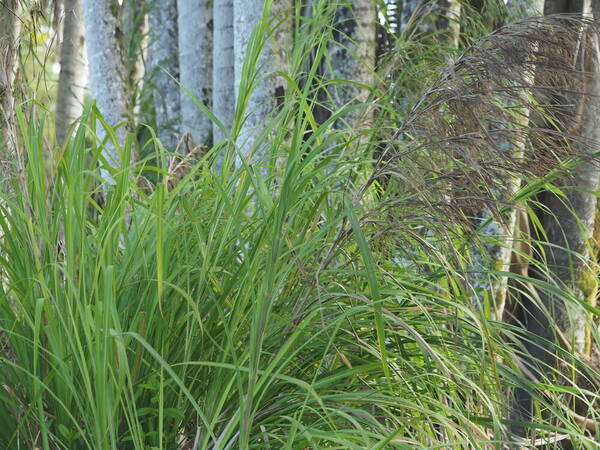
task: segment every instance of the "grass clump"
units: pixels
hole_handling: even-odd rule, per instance
[[[326,48],[313,39],[327,39],[327,32],[306,34],[293,56],[290,92],[253,145],[264,150],[269,163],[260,168],[250,160],[236,165],[235,133],[202,156],[177,182],[156,161],[164,161],[165,153],[156,138],[146,143],[147,158],[111,169],[114,184],[106,186],[96,173],[103,149],[110,142],[127,162],[137,144],[131,134],[121,144],[93,106],[88,108],[78,128],[61,149],[48,150],[43,137],[43,118],[20,116],[21,138],[28,165],[4,199],[0,216],[0,340],[3,350],[0,360],[0,448],[38,447],[45,449],[252,448],[481,448],[528,443],[512,435],[512,395],[516,389],[526,390],[535,401],[537,415],[519,424],[545,443],[559,442],[565,436],[582,447],[594,448],[594,442],[570,412],[569,401],[589,398],[549,370],[547,377],[534,379],[523,373],[524,339],[537,339],[514,324],[494,321],[473,306],[465,272],[469,270],[460,252],[473,235],[433,202],[440,191],[417,197],[401,184],[381,195],[364,187],[396,174],[391,162],[373,176],[374,150],[383,129],[337,129],[331,125],[357,104],[336,110],[320,125],[312,115],[320,90],[331,81],[320,79],[312,69],[304,73],[303,48]],[[576,369],[595,380],[598,374],[582,361]],[[223,173],[212,170],[219,153],[225,153]],[[99,119],[108,137],[98,143],[95,127]],[[430,172],[433,187],[444,181],[444,173]],[[542,289],[561,291],[538,280],[526,279]],[[424,154],[423,145],[413,152],[415,167]],[[555,348],[567,362],[575,359],[561,348]],[[234,129],[239,129],[244,114],[239,110]],[[453,158],[453,168],[464,163],[460,155]],[[530,199],[536,189],[525,187]]]

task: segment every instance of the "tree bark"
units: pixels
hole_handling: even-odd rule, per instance
[[[547,342],[554,342],[559,346],[568,346],[576,357],[589,356],[592,344],[590,333],[591,320],[586,317],[588,313],[582,305],[587,303],[595,307],[598,285],[598,275],[589,247],[594,228],[597,201],[595,193],[600,189],[600,174],[596,158],[591,158],[592,153],[597,152],[600,139],[600,63],[597,52],[599,35],[586,36],[582,29],[581,36],[582,42],[589,38],[594,40],[591,46],[582,45],[572,51],[574,56],[579,52],[577,63],[586,74],[585,86],[580,90],[586,93],[562,100],[561,104],[569,105],[566,109],[573,107],[578,113],[573,115],[566,111],[567,120],[575,122],[576,128],[565,131],[579,138],[574,144],[579,154],[588,154],[592,160],[586,161],[556,183],[564,195],[560,197],[551,192],[544,192],[537,200],[543,206],[538,214],[545,235],[535,237],[545,243],[544,250],[547,259],[542,262],[547,271],[541,273],[536,270],[532,275],[569,293],[574,297],[574,301],[554,292],[540,291],[536,300],[525,298],[521,307],[521,320],[529,333],[541,339],[526,338],[523,343],[530,355],[529,368],[540,373],[547,371],[547,366],[558,368],[564,358],[555,356],[555,351]],[[600,2],[587,0],[572,2],[560,0],[546,0],[544,14],[570,13],[590,17],[592,12],[597,13]],[[514,394],[520,407],[516,411],[518,421],[522,420],[520,415],[530,416],[532,401],[528,391],[518,388]],[[559,128],[565,129],[565,123],[558,123]]]
[[[212,47],[213,43],[212,34],[213,24],[212,11],[212,0],[178,0],[179,59],[180,81],[187,90],[208,108],[211,109],[212,91]],[[210,145],[212,125],[210,120],[195,103],[188,93],[181,89],[181,113],[184,132],[190,132],[195,142],[201,145]]]
[[[548,15],[557,14],[568,12],[572,13],[578,11],[576,10],[582,11],[582,7],[581,5],[583,1],[589,1],[587,0],[577,0],[573,2],[570,0],[546,0],[544,7],[544,15]],[[577,3],[577,5],[573,4],[570,3]]]
[[[507,7],[509,12],[509,16],[511,20],[515,20],[523,18],[543,15],[545,6],[545,0],[507,0]]]
[[[475,223],[478,228],[478,234],[484,239],[483,248],[475,248],[472,253],[473,263],[469,277],[469,285],[475,289],[473,300],[475,308],[481,310],[484,304],[482,296],[489,295],[490,317],[499,321],[503,320],[508,292],[508,276],[498,275],[491,279],[488,274],[490,269],[502,273],[508,273],[511,269],[511,258],[514,246],[519,245],[520,241],[515,237],[521,232],[517,228],[518,207],[509,207],[502,217],[488,208],[477,213]],[[525,158],[526,137],[522,131],[529,127],[529,110],[525,108],[516,108],[510,105],[504,105],[516,111],[517,118],[514,124],[500,122],[490,125],[496,132],[504,128],[516,128],[515,136],[505,141],[500,140],[494,144],[499,148],[507,148],[515,160]],[[505,188],[501,191],[491,193],[495,204],[509,204],[521,186],[521,180],[510,173],[506,173]],[[514,69],[527,71],[523,88],[523,103],[526,103],[527,86],[534,86],[534,75],[527,66]],[[511,16],[516,17],[522,14],[533,14],[532,10],[524,13],[523,7],[532,5],[517,4],[514,0],[507,5]],[[524,221],[521,226],[528,227],[527,215],[520,214]],[[537,0],[535,7],[543,9],[543,5]]]
[[[376,4],[370,0],[353,0],[346,6],[340,6],[336,8],[335,15],[334,43],[330,49],[330,54],[333,78],[350,81],[342,86],[337,86],[331,90],[336,109],[348,105],[365,103],[369,95],[369,90],[359,85],[372,86],[374,81],[376,42]],[[349,128],[355,127],[360,117],[368,120],[368,116],[362,108],[349,112],[344,119],[348,122]],[[335,128],[346,128],[342,121],[338,121]]]
[[[423,4],[422,0],[403,0],[402,7],[400,17],[401,17],[400,22],[400,30],[405,30],[409,25],[413,17],[416,17],[416,12],[419,6]]]
[[[56,118],[55,122],[56,138],[59,144],[63,143],[67,134],[69,126],[82,115],[85,89],[87,82],[87,63],[85,55],[83,20],[80,0],[65,0],[63,26],[60,55],[60,70],[56,104]]]
[[[21,23],[20,18],[20,2],[16,0],[7,0],[0,5],[0,143],[3,177],[16,175],[22,167],[17,148],[17,134],[15,116],[15,85],[18,67],[18,41]]]
[[[248,47],[253,31],[260,24],[260,30],[266,32],[266,25],[261,22],[263,18],[263,0],[234,0],[234,49],[235,89],[236,103],[240,105],[240,97],[244,96],[242,103],[245,107],[245,119],[238,136],[237,141],[243,157],[247,159],[253,153],[252,162],[265,163],[265,146],[254,149],[256,136],[261,130],[269,116],[277,108],[277,100],[283,96],[286,85],[283,78],[274,73],[278,70],[285,71],[287,52],[289,48],[287,43],[290,38],[291,30],[289,20],[271,36],[257,34],[255,43],[264,42],[259,57]],[[280,0],[267,14],[276,14],[290,10],[291,6],[290,0]],[[246,76],[242,76],[246,58],[253,65],[248,67]],[[272,16],[264,15],[265,20]]]
[[[230,131],[233,121],[235,106],[234,88],[235,78],[234,53],[233,0],[215,0],[214,9],[214,37],[213,60],[213,111],[215,115],[221,122],[226,130]],[[226,136],[217,125],[213,123],[213,141],[216,145]]]
[[[460,29],[460,24],[461,4],[459,0],[405,0],[402,5],[399,22],[399,32],[406,30],[413,22],[418,21],[419,25],[418,31],[427,34],[442,32],[446,35],[446,39],[452,48],[457,48]]]
[[[596,193],[600,188],[600,172],[596,163],[587,161],[577,167],[567,176],[557,182],[565,197],[560,197],[548,191],[539,198],[548,213],[540,213],[547,244],[546,250],[548,274],[537,274],[550,283],[558,283],[575,297],[579,302],[596,304],[597,277],[589,247],[596,217]],[[534,312],[528,328],[545,339],[554,339],[553,330],[556,326],[577,354],[588,354],[590,350],[589,322],[585,308],[580,304],[549,293],[542,293],[542,299],[550,317],[538,308],[532,308]],[[584,87],[586,94],[583,98],[573,97],[565,102],[577,105],[577,129],[569,131],[580,136],[584,141],[574,143],[580,154],[591,154],[597,151],[600,140],[600,100],[596,97],[600,92],[600,64],[596,52],[591,51],[579,56],[579,62],[586,65],[581,68],[589,74]],[[575,13],[589,17],[592,12],[591,0],[585,0],[574,4],[557,1],[547,1],[545,13]],[[596,41],[599,36],[592,36]],[[586,38],[582,31],[582,39]]]
[[[178,27],[177,0],[156,0],[151,6],[148,17],[150,36],[150,42],[148,52],[148,67],[153,86],[153,96],[157,130],[158,137],[168,151],[172,152],[176,149],[180,133],[181,110],[180,99],[180,89],[178,83],[172,78],[179,79]]]
[[[97,106],[106,121],[110,126],[115,127],[128,117],[125,82],[123,78],[124,70],[120,47],[117,37],[117,21],[111,10],[111,0],[83,0],[86,36],[86,43],[89,66],[91,94],[96,101]],[[116,167],[119,160],[116,148],[110,142],[103,148],[103,155],[110,167]],[[123,144],[126,133],[126,126],[121,126],[115,131],[119,141]],[[112,177],[105,168],[101,168],[101,174],[109,184],[115,183]],[[98,127],[98,138],[103,140],[106,134],[103,129]]]
[[[126,72],[124,77],[126,85],[126,91],[128,99],[129,119],[133,123],[140,110],[140,100],[141,94],[144,88],[145,64],[144,65],[146,48],[144,44],[145,39],[148,29],[147,13],[147,0],[123,0],[120,16],[120,27],[122,30],[121,42],[124,65]]]
[[[571,174],[558,183],[565,196],[559,197],[551,193],[546,193],[540,198],[549,213],[542,216],[542,224],[547,236],[548,247],[546,251],[550,282],[557,280],[581,302],[594,304],[598,284],[589,247],[595,223],[597,198],[595,194],[600,188],[600,172],[596,163],[585,162],[577,167]],[[582,57],[586,65],[583,69],[592,74],[588,80],[585,87],[587,94],[578,108],[581,113],[578,130],[579,135],[586,141],[576,143],[579,152],[591,154],[597,152],[600,139],[600,101],[597,97],[600,93],[600,64],[596,52],[590,52]],[[557,326],[568,339],[574,351],[580,354],[589,354],[591,344],[586,311],[582,306],[547,293],[544,298],[545,304]],[[564,10],[569,13],[576,12],[588,16],[592,13],[591,1],[585,0],[580,11]],[[542,317],[537,321],[544,323]]]
[[[459,47],[460,30],[460,22],[462,7],[459,0],[441,0],[441,15],[438,26],[443,27],[447,30],[447,42],[451,48],[456,49]]]

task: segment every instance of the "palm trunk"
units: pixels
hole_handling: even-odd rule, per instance
[[[57,142],[62,145],[67,135],[68,128],[82,113],[85,88],[87,83],[87,63],[85,55],[83,20],[80,0],[65,0],[61,51],[60,52],[60,71],[57,96],[55,129]]]
[[[115,127],[127,118],[128,113],[127,106],[125,82],[123,78],[124,68],[117,35],[117,21],[111,10],[111,0],[83,0],[86,36],[86,42],[89,65],[91,95],[96,101],[97,106],[106,121],[110,126]],[[110,167],[116,167],[119,160],[116,148],[108,142],[103,151],[103,155]],[[123,144],[126,134],[126,126],[120,126],[116,131],[119,141]],[[107,169],[101,168],[101,173],[108,183],[115,183]],[[105,133],[99,126],[98,133],[98,139],[104,139]]]
[[[150,34],[150,43],[148,51],[148,67],[153,86],[153,98],[156,117],[157,133],[159,138],[169,152],[175,151],[178,141],[180,132],[179,128],[181,119],[180,88],[175,79],[179,78],[177,10],[176,0],[157,0],[151,6],[148,19]]]
[[[179,59],[180,81],[187,90],[208,108],[211,109],[212,85],[212,28],[213,24],[212,13],[212,0],[178,0]],[[209,118],[200,109],[189,94],[181,89],[181,113],[184,131],[189,131],[197,144],[204,145],[210,145],[212,125]]]

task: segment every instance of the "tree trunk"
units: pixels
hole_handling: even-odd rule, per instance
[[[508,293],[508,276],[498,275],[491,279],[488,274],[490,269],[502,273],[508,273],[511,269],[511,258],[514,246],[520,243],[515,236],[521,231],[517,229],[517,207],[511,207],[501,216],[488,208],[477,213],[475,224],[478,228],[478,234],[484,241],[482,247],[475,248],[472,253],[473,263],[468,277],[470,286],[474,288],[473,302],[476,309],[483,310],[484,296],[489,296],[490,316],[495,320],[502,321]],[[490,131],[499,131],[503,128],[516,128],[514,138],[509,134],[508,140],[495,142],[496,147],[509,149],[514,159],[525,158],[526,137],[522,131],[529,127],[529,110],[525,108],[516,109],[510,105],[504,105],[514,110],[518,118],[513,124],[499,122],[495,124],[490,124]],[[517,192],[521,185],[521,180],[510,173],[506,173],[506,180],[504,189],[500,192],[491,192],[494,204],[503,205],[509,204],[512,198]],[[510,16],[517,16],[523,13],[521,9],[524,5],[513,2],[508,5]],[[523,98],[527,95],[527,86],[534,86],[534,74],[525,77],[526,84],[523,88]],[[519,226],[528,227],[528,222],[526,221]],[[514,70],[529,70],[525,66]],[[538,2],[537,8],[544,8]],[[528,216],[521,214],[523,220]]]
[[[213,61],[213,111],[215,115],[221,122],[229,133],[233,120],[235,108],[234,86],[235,80],[234,53],[233,0],[215,0],[214,9],[214,38]],[[213,141],[216,145],[226,136],[217,125],[213,123]]]
[[[544,12],[545,0],[507,0],[507,6],[509,14],[509,18],[512,20],[542,15]]]
[[[180,134],[181,109],[180,100],[180,87],[172,77],[179,80],[179,64],[177,14],[177,5],[176,0],[156,0],[151,6],[148,17],[150,36],[150,42],[148,52],[148,67],[153,86],[153,96],[157,130],[158,137],[168,151],[175,152]]]
[[[544,6],[544,15],[548,15],[564,13],[567,11],[570,12],[575,12],[576,9],[582,10],[581,5],[571,5],[571,3],[576,3],[587,2],[590,0],[580,0],[573,2],[569,0],[546,0]],[[579,8],[576,7],[579,6]]]
[[[448,43],[451,48],[456,49],[459,47],[460,30],[460,22],[462,7],[459,0],[440,0],[441,4],[441,11],[440,20],[438,20],[438,27],[448,30],[446,34]]]
[[[459,0],[405,0],[402,5],[399,22],[399,32],[403,32],[413,23],[419,22],[418,30],[420,33],[429,34],[439,32],[443,32],[450,47],[454,48],[458,47],[458,42],[460,31],[460,26],[461,4]]]
[[[546,249],[548,273],[537,275],[550,283],[558,283],[580,301],[594,303],[597,286],[597,277],[593,270],[593,262],[589,250],[589,241],[593,233],[596,210],[596,198],[594,194],[600,187],[600,175],[596,164],[586,162],[575,168],[573,172],[557,183],[565,195],[560,197],[550,192],[544,193],[539,199],[548,213],[540,214],[547,244]],[[586,309],[576,302],[568,301],[551,293],[543,293],[541,297],[550,317],[538,308],[531,308],[533,312],[528,324],[528,329],[546,339],[554,339],[553,331],[557,326],[577,354],[589,353],[590,340]],[[579,56],[579,64],[583,61],[586,65],[581,69],[590,74],[583,88],[588,94],[583,99],[575,96],[563,103],[576,105],[577,114],[567,114],[575,116],[576,129],[569,132],[580,136],[585,142],[576,142],[580,154],[597,152],[597,143],[600,139],[600,102],[596,96],[600,91],[599,66],[598,55],[593,52]],[[546,2],[545,12],[590,15],[592,11],[590,0],[586,0],[576,5],[554,0]],[[551,355],[540,356],[547,360]]]
[[[145,67],[144,63],[145,59],[145,51],[144,38],[147,34],[148,28],[148,23],[146,19],[147,4],[147,0],[123,0],[121,12],[120,25],[122,29],[121,43],[124,65],[126,73],[125,77],[127,98],[128,97],[129,118],[133,123],[140,110],[140,99],[144,86]]]
[[[55,128],[57,143],[62,144],[67,134],[69,126],[82,115],[85,88],[87,84],[87,63],[85,55],[83,20],[80,0],[65,0],[63,26],[60,55],[60,71],[57,95]]]
[[[593,234],[597,201],[595,193],[600,189],[600,175],[597,164],[586,161],[556,183],[564,195],[560,197],[549,191],[537,198],[542,207],[539,216],[545,236],[537,236],[541,241],[546,240],[544,248],[546,272],[532,274],[548,283],[556,285],[572,294],[576,301],[565,299],[563,295],[545,291],[539,293],[539,303],[527,298],[522,307],[522,320],[529,333],[542,338],[536,341],[528,338],[523,343],[531,355],[530,369],[536,370],[536,364],[542,363],[539,373],[547,372],[547,367],[558,367],[564,358],[554,356],[555,351],[546,341],[553,341],[559,346],[569,346],[575,357],[589,356],[591,348],[590,324],[583,302],[595,306],[598,283],[598,277],[589,248],[590,240]],[[581,114],[564,114],[577,126],[565,132],[580,137],[574,144],[579,153],[591,155],[597,151],[600,138],[600,101],[597,96],[600,91],[600,63],[597,52],[599,36],[586,37],[582,30],[581,39],[595,39],[591,50],[583,50],[587,45],[578,46],[579,50],[573,49],[573,55],[584,52],[577,57],[581,69],[587,73],[583,96],[574,95],[560,104],[571,105]],[[592,11],[591,0],[570,3],[562,0],[546,0],[544,14],[569,13],[589,17]],[[520,407],[519,413],[528,415],[531,408],[531,398],[526,391],[517,389],[516,397]],[[559,128],[565,128],[565,123],[558,123]],[[594,6],[600,6],[600,2],[594,0]]]
[[[178,0],[179,56],[180,82],[188,91],[208,108],[211,109],[212,85],[212,47],[213,43],[212,32],[213,27],[212,10],[212,0]],[[210,120],[195,103],[188,93],[181,89],[181,113],[184,132],[190,132],[195,142],[202,145],[210,145],[212,125]]]
[[[574,172],[560,187],[566,197],[561,197],[548,193],[541,200],[551,213],[544,216],[543,227],[546,233],[549,246],[546,250],[550,281],[558,280],[580,301],[595,307],[598,282],[589,246],[593,233],[596,214],[597,193],[600,188],[600,173],[597,165],[589,162],[580,165]],[[591,344],[586,310],[580,304],[558,298],[548,292],[545,299],[545,304],[557,326],[569,340],[573,350],[579,354],[589,356]],[[586,100],[586,111],[581,130],[581,136],[600,143],[600,105],[597,98]],[[600,83],[596,79],[588,86],[592,92],[600,93]],[[598,147],[579,150],[597,152]]]
[[[335,13],[334,43],[330,50],[330,54],[332,70],[332,78],[350,81],[342,86],[337,86],[331,90],[336,109],[348,105],[366,103],[370,91],[358,85],[372,86],[374,81],[376,42],[376,4],[371,0],[353,0],[346,6],[337,6]],[[344,118],[348,123],[349,128],[357,127],[359,118],[369,120],[369,114],[365,114],[364,108],[360,108],[349,112]],[[342,121],[338,121],[335,128],[346,128]]]
[[[64,22],[61,26],[61,21],[64,21],[64,12],[66,0],[53,0],[51,7],[52,11],[51,22],[51,28],[55,31],[55,35],[53,40],[53,44],[58,53],[62,47],[62,38],[63,34]]]
[[[123,78],[124,69],[117,34],[117,21],[111,10],[111,0],[83,0],[86,36],[86,44],[88,56],[91,94],[96,101],[97,106],[106,121],[110,126],[115,127],[127,118],[127,106],[125,82]],[[103,151],[103,155],[110,167],[116,167],[119,159],[116,148],[108,142]],[[123,144],[126,133],[126,126],[120,126],[116,131],[119,141]],[[108,183],[113,184],[114,180],[107,170],[102,168],[101,173]],[[104,139],[105,133],[100,126],[98,132],[98,139]]]
[[[22,167],[22,162],[17,149],[17,133],[15,119],[15,85],[18,66],[18,42],[20,30],[20,2],[16,0],[7,0],[0,5],[0,152],[1,164],[4,175],[14,176]],[[2,187],[2,191],[7,190]]]
[[[270,114],[276,109],[277,99],[283,96],[286,85],[283,79],[274,72],[278,70],[285,71],[287,52],[290,48],[287,43],[290,38],[291,30],[289,20],[279,29],[275,31],[274,37],[257,34],[255,43],[264,42],[259,56],[248,46],[253,31],[260,23],[261,31],[266,31],[266,25],[261,22],[263,15],[263,0],[234,0],[234,49],[235,89],[236,103],[240,105],[240,97],[243,96],[245,119],[238,137],[238,144],[244,158],[248,158],[252,154],[254,163],[265,163],[265,147],[254,148],[256,136],[261,130]],[[275,14],[285,11],[291,11],[291,0],[280,0],[272,9],[270,13]],[[245,75],[242,75],[246,58],[250,64]],[[271,16],[265,15],[265,19]]]
[[[565,196],[559,197],[551,193],[546,193],[540,198],[549,213],[542,215],[542,224],[547,236],[548,247],[546,250],[550,281],[557,280],[580,301],[595,304],[597,287],[597,280],[589,247],[595,223],[597,198],[595,194],[600,188],[600,174],[598,166],[593,163],[586,162],[574,169],[573,173],[558,183]],[[586,95],[584,99],[572,99],[569,103],[581,102],[577,107],[579,119],[577,133],[586,141],[577,143],[579,152],[591,154],[598,151],[597,145],[600,140],[600,101],[597,97],[600,92],[600,83],[598,55],[594,52],[580,56],[580,60],[586,64],[582,69],[591,74],[583,90],[592,95]],[[558,298],[548,293],[544,297],[545,304],[557,326],[569,341],[574,351],[580,354],[589,354],[591,344],[586,311],[581,305]],[[592,11],[591,0],[585,0],[580,5],[578,11],[568,7],[560,12],[582,14],[588,17]],[[560,5],[549,1],[545,10],[554,12]]]
[[[417,17],[417,10],[421,4],[422,7],[423,3],[422,0],[404,0],[402,4],[401,12],[400,17],[400,30],[404,31],[409,25],[412,19]]]

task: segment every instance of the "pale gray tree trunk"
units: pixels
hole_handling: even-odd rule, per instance
[[[178,0],[177,5],[178,11],[179,59],[180,81],[187,90],[208,108],[211,109],[212,93],[212,32],[213,24],[212,11],[212,0]],[[180,90],[181,102],[182,131],[190,132],[196,144],[205,145],[210,144],[212,125],[210,120],[195,103],[187,92]]]
[[[342,86],[337,86],[331,90],[336,109],[348,105],[365,103],[369,95],[369,90],[356,84],[372,86],[374,81],[376,42],[376,4],[371,0],[353,0],[344,5],[336,7],[335,16],[334,41],[329,51],[331,60],[333,78],[349,81]],[[349,128],[362,125],[357,123],[358,119],[369,120],[371,114],[364,108],[358,108],[348,113],[344,118]],[[347,126],[341,121],[335,124],[337,128],[343,128]]]
[[[270,53],[270,41],[266,40],[259,58],[255,60],[252,68],[246,72],[250,75],[256,75],[257,78],[264,77],[256,84],[248,99],[248,91],[252,80],[250,76],[243,77],[244,62],[248,54],[248,46],[252,33],[259,23],[263,15],[263,0],[234,0],[234,39],[235,97],[238,104],[242,95],[245,99],[244,122],[240,131],[237,142],[243,157],[247,159],[250,155],[253,145],[253,138],[259,126],[265,119],[274,106],[273,87],[273,77],[265,77],[264,75],[273,69]],[[259,161],[264,156],[259,153],[258,157]]]
[[[213,112],[228,132],[231,128],[235,109],[234,86],[235,82],[234,49],[233,4],[233,0],[214,0],[214,37],[213,60]],[[222,140],[225,136],[221,129],[213,123],[213,140],[215,144]]]
[[[57,94],[55,127],[57,143],[62,144],[67,134],[69,126],[82,114],[85,89],[87,84],[87,63],[85,52],[83,21],[83,15],[81,7],[81,0],[65,0],[60,55],[60,70]]]
[[[126,73],[124,77],[126,84],[126,90],[128,98],[129,118],[133,122],[140,111],[140,98],[144,89],[146,49],[145,40],[148,30],[147,10],[148,8],[147,0],[123,0],[120,16],[120,26],[122,33],[121,40],[123,60]]]
[[[152,88],[158,137],[169,152],[174,152],[177,146],[180,132],[181,113],[180,98],[180,89],[178,83],[172,78],[179,79],[179,69],[177,0],[155,0],[150,6],[148,18],[149,28],[148,69],[152,82]]]
[[[257,35],[258,40],[265,43],[259,56],[253,55],[248,46],[253,31],[259,24],[263,16],[263,0],[234,0],[234,56],[235,78],[235,94],[237,102],[243,95],[245,100],[245,119],[239,134],[237,142],[245,159],[254,154],[252,161],[264,163],[264,146],[255,147],[256,138],[270,115],[276,110],[277,100],[283,96],[286,85],[282,77],[278,76],[275,71],[287,71],[287,62],[291,31],[289,20],[271,36]],[[290,11],[291,5],[291,0],[281,0],[276,3],[268,14],[277,14]],[[243,77],[242,73],[247,55],[251,64],[247,71],[247,76]],[[250,93],[250,85],[254,82],[253,88]],[[266,29],[265,24],[260,27]]]
[[[460,22],[462,7],[459,0],[441,0],[444,20],[447,24],[447,40],[451,48],[458,48],[460,35]]]
[[[477,234],[482,241],[480,246],[473,249],[471,253],[472,264],[469,270],[468,280],[470,287],[474,289],[472,300],[477,310],[483,311],[484,299],[487,295],[491,319],[500,321],[503,319],[508,291],[508,277],[500,273],[508,273],[511,268],[511,258],[517,232],[517,207],[511,207],[498,218],[499,212],[486,208],[478,212],[473,224],[478,227]],[[498,205],[507,204],[517,192],[520,187],[520,179],[510,174],[506,173],[506,184],[503,190],[491,193],[493,201]],[[525,143],[524,136],[517,136],[513,145],[508,143],[512,157],[516,160],[524,157]],[[518,127],[527,127],[528,111],[521,110],[521,122]],[[491,279],[489,274],[492,270],[498,272]]]
[[[124,69],[119,43],[117,37],[117,21],[111,10],[112,0],[83,0],[87,50],[89,66],[90,89],[92,97],[96,100],[97,107],[103,115],[108,124],[113,127],[119,124],[127,118],[127,106],[125,82],[123,77]],[[103,154],[110,166],[115,167],[118,163],[118,156],[116,148],[109,143],[105,148]],[[116,133],[119,140],[123,144],[126,133],[126,126],[120,126]],[[114,183],[113,179],[106,170],[101,169],[102,176],[110,183]],[[104,131],[99,126],[97,135],[102,140],[105,136]]]
[[[60,24],[64,19],[64,4],[65,0],[54,0],[52,6],[52,23],[51,27],[55,32],[54,40],[54,44],[55,48],[60,50],[62,47],[62,40],[63,30],[64,24]]]
[[[16,83],[19,59],[18,55],[19,39],[21,24],[20,16],[22,12],[19,0],[7,0],[0,4],[0,162],[0,167],[4,173],[0,176],[0,190],[4,193],[11,192],[9,180],[19,175],[24,170],[24,162],[17,145],[17,130],[15,112],[15,97],[17,89]]]
[[[19,16],[21,12],[19,0],[8,0],[0,4],[0,98],[2,101],[2,135],[5,144],[11,145],[15,142],[10,143],[10,131],[5,130],[9,123],[14,123],[14,85],[16,78],[18,67],[18,58],[19,36],[21,25],[21,21]]]

